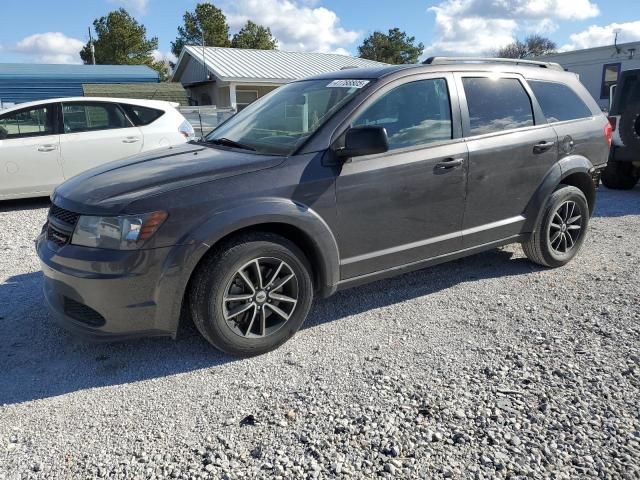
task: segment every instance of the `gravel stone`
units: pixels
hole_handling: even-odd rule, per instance
[[[505,247],[415,273],[342,292],[329,299],[317,301],[304,328],[280,349],[256,358],[238,360],[214,351],[189,324],[182,327],[176,340],[160,338],[97,345],[72,336],[53,323],[43,302],[41,272],[32,244],[46,217],[47,203],[42,200],[0,203],[0,380],[0,480],[77,478],[196,479],[414,478],[495,479],[554,478],[640,479],[640,187],[628,192],[598,191],[598,204],[583,251],[575,261],[561,269],[545,270],[526,261],[519,246]]]

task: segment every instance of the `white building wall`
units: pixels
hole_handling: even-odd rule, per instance
[[[601,98],[601,92],[604,66],[611,64],[621,64],[620,72],[635,69],[640,69],[640,42],[619,45],[619,53],[614,46],[604,47],[557,54],[536,58],[539,60],[559,63],[566,69],[579,75],[581,81],[601,107],[608,108],[609,98]]]

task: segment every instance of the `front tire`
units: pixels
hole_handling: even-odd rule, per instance
[[[543,212],[534,231],[526,242],[521,245],[527,257],[533,262],[546,267],[559,267],[565,265],[577,255],[585,241],[590,215],[589,207],[585,196],[581,190],[572,186],[560,185],[548,199]]]
[[[271,233],[253,233],[240,236],[226,243],[210,254],[198,268],[192,280],[189,295],[189,301],[194,323],[203,337],[220,350],[233,355],[245,357],[258,355],[274,350],[294,335],[305,321],[313,300],[313,287],[308,260],[297,246],[285,238]]]
[[[634,188],[640,178],[640,175],[631,162],[623,162],[611,160],[607,164],[602,175],[602,182],[608,189],[625,190],[629,190]]]

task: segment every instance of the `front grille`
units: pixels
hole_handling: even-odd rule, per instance
[[[80,216],[79,214],[66,210],[55,205],[52,205],[49,210],[48,221],[46,227],[47,240],[54,243],[59,248],[70,243],[73,232]]]
[[[52,242],[61,247],[69,243],[71,237],[70,235],[59,230],[54,227],[50,224],[47,227],[47,240]]]
[[[52,205],[49,212],[49,216],[61,221],[75,228],[75,226],[80,216],[81,215],[61,208],[55,205]]]
[[[64,297],[64,313],[75,320],[93,327],[102,327],[106,322],[105,318],[93,309],[81,303],[67,297]]]

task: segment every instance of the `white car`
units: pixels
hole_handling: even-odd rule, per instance
[[[0,111],[0,200],[42,196],[49,195],[57,185],[67,179],[95,166],[151,150],[181,144],[196,138],[191,125],[176,108],[177,104],[161,101],[108,98],[74,97],[19,104],[9,109]]]

